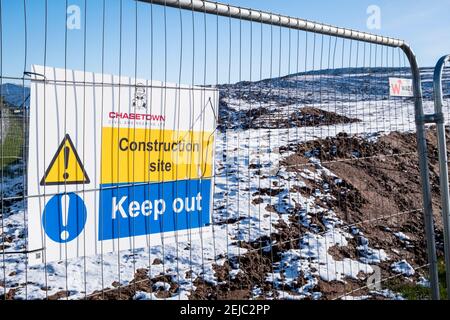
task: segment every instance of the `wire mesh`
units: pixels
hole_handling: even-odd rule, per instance
[[[67,28],[69,1],[1,1],[0,11],[1,57],[0,61],[1,131],[1,257],[0,296],[5,299],[400,299],[405,292],[415,292],[414,298],[428,299],[427,262],[417,156],[413,99],[389,97],[389,78],[411,78],[409,64],[401,49],[235,18],[128,0],[76,0],[80,15],[80,28]],[[142,85],[150,92],[162,88],[161,110],[165,110],[164,97],[171,88],[181,95],[183,83],[191,90],[219,90],[220,99],[215,136],[213,184],[212,236],[189,241],[178,241],[140,248],[132,244],[130,250],[121,250],[119,241],[114,254],[99,248],[99,254],[32,266],[27,263],[27,220],[30,214],[42,214],[27,211],[27,200],[34,197],[47,201],[56,193],[27,194],[26,168],[32,154],[28,154],[28,144],[37,134],[29,131],[30,77],[31,65],[83,71],[85,81],[40,79],[47,84],[64,87],[65,96],[57,108],[66,109],[69,90],[81,89],[83,100],[76,103],[85,115],[96,112],[85,95],[89,88],[101,87],[100,109],[105,108],[103,93],[115,86],[120,91],[136,87],[135,82],[110,84],[108,74],[161,81],[160,85]],[[76,192],[81,197],[111,189],[114,193],[126,188],[131,194],[138,183],[96,188],[79,187]],[[423,69],[425,97],[432,97],[431,69]],[[438,189],[437,161],[431,160],[433,191]],[[101,156],[79,150],[83,161]],[[101,80],[87,81],[91,72],[102,74]],[[436,156],[435,135],[429,134],[432,149]],[[83,141],[94,138],[82,134],[76,139]],[[132,175],[146,169],[132,166]],[[53,152],[37,142],[43,153]],[[432,110],[432,100],[426,100],[426,109]],[[437,222],[438,238],[442,237],[441,225]],[[176,195],[182,191],[175,187],[170,191]],[[190,108],[178,102],[175,108]],[[440,205],[437,192],[434,205]],[[447,72],[444,89],[449,85]],[[119,104],[119,112],[128,108]],[[45,107],[40,110],[46,120]],[[47,247],[43,236],[42,248]]]

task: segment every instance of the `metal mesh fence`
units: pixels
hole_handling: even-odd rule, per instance
[[[80,25],[68,28],[67,1],[3,1],[0,9],[2,125],[1,129],[2,181],[0,294],[3,299],[372,299],[429,299],[427,260],[415,132],[414,98],[390,97],[389,78],[411,78],[409,63],[401,49],[241,19],[128,0],[107,1],[89,0],[77,1]],[[28,235],[26,227],[29,216],[43,213],[27,211],[28,197],[48,199],[52,194],[27,194],[26,175],[27,163],[34,154],[28,154],[28,142],[37,135],[29,129],[28,113],[30,102],[31,64],[101,74],[160,81],[162,94],[183,84],[204,91],[217,89],[220,95],[215,134],[211,235],[194,240],[155,245],[112,253],[99,249],[99,255],[84,256],[82,247],[78,258],[30,266],[27,262]],[[110,88],[104,77],[99,80],[78,82],[69,77],[56,84],[68,91],[82,88],[81,97],[86,97],[87,88]],[[427,69],[423,71],[426,110],[432,109],[432,82],[427,81],[432,72]],[[431,180],[434,192],[439,188],[437,159],[431,158]],[[77,104],[87,115],[97,112],[87,98]],[[76,192],[82,198],[100,190],[80,185]],[[429,134],[431,154],[437,155],[435,135]],[[442,226],[436,218],[438,243],[442,245]],[[439,192],[432,202],[439,213]],[[175,106],[182,115],[187,107],[180,103]],[[131,175],[146,168],[132,167]],[[118,83],[119,89],[137,86]],[[156,86],[148,83],[142,87],[151,90]],[[50,152],[38,141],[41,152]],[[83,154],[83,160],[97,155]],[[57,108],[65,108],[65,99]],[[94,137],[80,136],[83,141]]]

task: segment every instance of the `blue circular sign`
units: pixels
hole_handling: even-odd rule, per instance
[[[86,207],[82,199],[74,193],[68,193],[55,196],[49,200],[45,207],[42,219],[43,227],[48,237],[54,241],[60,243],[67,243],[77,238],[83,230],[85,226],[87,217],[87,212]]]

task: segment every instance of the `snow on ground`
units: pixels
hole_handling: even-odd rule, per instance
[[[409,237],[405,234],[402,232],[397,232],[393,234],[401,241],[405,241],[410,240],[410,237]]]
[[[427,279],[423,277],[420,277],[418,282],[416,283],[419,285],[425,288],[430,288],[430,281]]]
[[[412,276],[415,274],[415,270],[414,269],[406,260],[401,260],[403,261],[397,262],[391,265],[393,271],[397,273],[402,274],[406,276]]]
[[[346,296],[341,299],[341,300],[354,301],[367,300],[373,297],[374,296],[380,296],[386,298],[390,300],[404,300],[404,298],[400,295],[393,292],[391,290],[385,289],[386,290],[375,291],[371,291],[370,294],[372,295],[354,296]]]

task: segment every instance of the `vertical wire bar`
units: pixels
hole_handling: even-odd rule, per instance
[[[122,57],[123,35],[123,0],[120,0],[119,19],[119,73],[118,82],[119,80],[118,87],[118,112],[121,112],[122,83]],[[117,244],[117,252],[118,274],[118,297],[120,301],[122,290],[121,274],[121,257],[120,242],[120,238],[118,238]],[[117,158],[117,167],[116,176],[119,177],[120,160],[121,160],[119,153],[119,147],[116,154]],[[118,195],[120,188],[118,180],[116,183],[116,191]],[[121,128],[119,121],[117,131],[118,129],[118,138],[119,140]],[[118,234],[120,234],[120,227],[121,229],[120,223],[118,223]]]
[[[5,225],[4,220],[5,211],[4,206],[5,205],[4,198],[4,163],[4,147],[3,138],[4,134],[3,130],[4,126],[4,102],[0,99],[0,136],[2,140],[1,143],[0,154],[1,160],[1,192],[1,220],[2,234],[1,232],[2,240],[2,249],[3,279],[3,287],[4,289],[3,300],[7,300],[7,287],[8,289],[6,274],[6,249],[5,251],[6,235],[4,229]],[[3,97],[3,49],[4,51],[3,42],[3,0],[0,0],[0,97]]]
[[[25,74],[27,70],[28,46],[28,35],[27,28],[28,30],[27,21],[27,11],[26,0],[23,1],[24,25],[24,65],[23,74]],[[26,145],[24,141],[22,149],[22,173],[23,177],[22,181],[24,189],[22,199],[23,205],[25,205],[26,198],[26,194],[25,192],[26,188],[26,184],[25,163],[24,158],[26,154]],[[28,261],[26,258],[26,253],[25,256],[25,298],[28,299]],[[25,92],[25,77],[23,77],[22,84],[22,106],[25,111],[26,100],[27,100]],[[24,112],[22,118],[22,134],[24,140],[26,137],[26,117]],[[25,227],[27,224],[26,210],[23,210],[23,222]],[[26,235],[25,240],[25,248],[28,248],[28,238]]]
[[[300,66],[300,31],[296,29],[296,57],[295,61],[296,65],[295,70],[295,89],[294,87],[295,110],[296,118],[300,114],[301,106],[301,100],[299,92]],[[297,183],[295,187],[297,187],[295,191],[297,192],[297,202],[294,208],[294,214],[298,216],[296,223],[298,224],[299,234],[298,239],[293,238],[294,244],[294,248],[300,252],[301,246],[301,237],[300,233],[301,227],[301,213],[305,203],[302,202],[300,192],[300,183],[299,179],[296,179]],[[299,129],[300,125],[295,125],[295,140],[300,144],[299,138],[300,140]],[[299,168],[301,170],[301,166],[299,167],[295,167],[295,176],[297,177]],[[288,148],[289,152],[295,151],[297,147],[296,148],[295,143],[292,149]],[[304,272],[298,273],[305,278]],[[301,257],[300,260],[301,263]]]
[[[228,178],[229,176],[229,159],[231,158],[229,154],[228,141],[228,125],[226,125],[224,134],[224,157],[225,165],[226,197],[226,237],[227,245],[226,243],[227,253],[227,257],[229,261],[231,259],[230,250],[229,232],[229,228],[228,224],[230,215],[229,209],[229,203],[230,187]],[[229,31],[228,38],[229,43],[228,58],[228,84],[231,84],[232,55],[232,23],[231,12],[229,8],[228,9],[229,17],[227,18],[228,22],[228,27]],[[230,97],[231,91],[230,85],[227,88],[227,96]],[[228,113],[227,123],[231,123],[231,113]],[[231,283],[231,276],[229,271],[228,274],[228,283]],[[229,294],[231,288],[228,285],[227,290],[227,294]],[[226,102],[229,103],[229,100]],[[231,268],[231,262],[230,265]]]
[[[180,30],[180,58],[179,63],[178,86],[178,112],[177,129],[178,133],[180,129],[181,109],[181,88],[182,76],[183,54],[183,27],[182,10],[179,6]],[[177,269],[178,285],[180,285],[180,280],[179,259],[178,236],[178,231],[176,234],[176,249]],[[178,194],[178,183],[175,190],[176,194]],[[176,215],[176,219],[175,226],[179,225],[178,224],[178,220]],[[178,168],[176,175],[177,175],[176,179],[178,179]],[[177,161],[179,157],[179,153],[177,153]],[[181,296],[178,297],[181,299]]]
[[[252,226],[253,214],[251,206],[251,195],[252,191],[251,186],[252,179],[251,172],[251,165],[250,167],[251,157],[250,151],[251,145],[251,131],[249,130],[248,138],[247,143],[247,151],[248,173],[248,208],[247,206],[248,214],[247,218],[248,220],[248,242],[252,243],[253,241],[251,237],[251,230]],[[250,25],[250,47],[249,58],[250,62],[249,67],[249,80],[251,84],[252,82],[253,54],[253,22],[251,18]],[[250,114],[253,114],[253,100],[250,100]],[[254,284],[250,288],[250,299],[253,299],[253,290]],[[249,86],[248,93],[251,97],[252,87],[250,84]]]
[[[261,146],[261,130],[258,130],[258,148],[257,152],[258,162],[258,168],[259,172],[258,177],[258,190],[261,190],[261,177],[262,173],[261,156],[262,147]],[[259,73],[259,80],[262,80],[263,76],[263,24],[260,23],[260,50]],[[259,261],[261,265],[263,262],[263,240],[259,237]],[[258,206],[258,229],[261,230],[261,206]],[[262,114],[262,100],[260,100],[259,105],[259,118]],[[262,96],[262,86],[260,86],[259,91],[259,95]],[[264,291],[263,294],[267,294]]]
[[[134,40],[135,40],[134,49],[134,90],[136,91],[139,85],[138,82],[138,77],[137,73],[138,65],[138,3],[136,0],[134,7],[134,17],[135,21],[134,28],[135,35]],[[135,240],[136,236],[135,234],[136,226],[135,220],[132,220],[132,224],[131,229],[133,235],[131,245],[131,250],[133,259],[132,260],[133,277],[137,276],[136,275],[136,247]],[[132,174],[132,186],[133,200],[135,197],[135,189],[136,183],[135,179],[136,175],[136,157],[132,156],[133,167]],[[134,136],[136,136],[136,118],[133,121],[133,127],[132,131]],[[136,281],[133,281],[133,289],[135,295],[137,290],[137,285]]]
[[[238,191],[236,195],[237,199],[237,218],[238,248],[238,262],[237,269],[240,270],[241,268],[241,248],[243,240],[242,241],[241,226],[241,174],[240,169],[241,139],[241,130],[237,134],[237,148],[236,152],[237,156],[234,157],[236,163],[237,169],[237,189]],[[239,6],[239,21],[238,19],[239,26],[239,30],[238,49],[239,53],[238,60],[238,80],[240,84],[242,80],[242,20],[241,9]],[[242,116],[242,108],[241,104],[242,100],[242,86],[239,86],[238,91],[238,111],[239,117],[238,122],[241,126],[243,125]],[[242,281],[239,285],[241,290],[243,289]]]
[[[316,98],[316,83],[317,79],[316,58],[317,34],[315,31],[311,33],[313,37],[312,42],[312,52],[311,68],[306,71],[307,74],[309,72],[312,85],[312,95],[311,108],[314,109],[317,107]],[[317,264],[321,264],[320,263],[320,247],[319,242],[320,238],[320,231],[318,227],[317,232],[314,236],[313,244],[315,247],[316,253]],[[312,122],[313,132],[313,136],[317,136],[317,126],[316,119],[313,118]],[[319,175],[316,169],[313,173],[314,185],[319,181]],[[321,271],[319,266],[319,278],[323,278],[323,270]],[[319,220],[318,214],[316,210],[314,210],[314,217]],[[312,192],[312,194],[316,195],[319,188],[315,188]],[[319,154],[319,161],[321,162],[323,161],[322,154]],[[326,233],[324,237],[326,240]],[[320,80],[320,73],[319,75],[318,75]],[[320,140],[320,133],[319,138]]]
[[[304,89],[302,93],[302,107],[304,108],[306,105],[306,101],[308,86],[308,80],[307,72],[308,68],[309,46],[309,33],[305,32],[304,61],[303,69],[304,67],[303,73]],[[303,239],[302,235],[301,228],[299,228],[299,234],[300,250],[304,245],[308,245],[306,238],[303,243]],[[306,141],[307,133],[307,129],[305,125],[303,130],[303,136],[299,139],[302,143]],[[310,212],[308,203],[307,202],[303,204],[305,208],[305,218],[307,219]],[[309,256],[305,258],[310,266],[313,260]],[[305,166],[301,166],[302,170],[304,170]],[[300,261],[304,257],[300,257]],[[309,192],[306,193],[310,196]],[[296,80],[299,81],[301,80]]]
[[[85,161],[86,147],[86,125],[85,127],[86,121],[86,78],[87,50],[87,0],[84,0],[84,21],[83,46],[83,91],[83,152],[83,163],[87,163]],[[86,243],[86,233],[83,233],[83,262],[84,284],[84,299],[87,300],[87,278]],[[82,198],[84,203],[85,197],[85,182],[83,182],[82,191]]]
[[[380,108],[382,111],[382,122],[383,126],[380,135],[388,132],[392,132],[390,122],[391,117],[390,116],[390,112],[391,108],[389,108],[388,112],[388,119],[389,127],[387,127],[386,118],[386,112],[385,101],[383,96],[379,97],[380,94],[377,93],[377,101],[379,101]],[[380,56],[381,56],[380,70],[380,74],[377,80],[377,86],[384,78],[385,70],[389,70],[388,68],[388,64],[384,64],[388,61],[383,54],[385,49],[384,46],[380,46],[381,48],[381,52]],[[384,208],[388,200],[383,198],[380,208]],[[379,257],[382,257],[382,248],[377,249]],[[380,222],[379,220],[373,223],[375,228]],[[395,213],[393,211],[387,221],[390,220]],[[396,157],[392,158],[395,164]],[[380,168],[384,168],[383,167],[380,163]],[[388,154],[385,155],[389,156]]]
[[[278,144],[277,151],[279,158],[277,162],[277,168],[278,166],[277,175],[277,181],[279,189],[285,188],[284,184],[280,175],[281,166],[280,161],[281,163],[281,132],[280,125],[281,119],[280,115],[281,111],[280,110],[277,116],[276,115],[277,121],[276,121],[278,129],[277,131]],[[279,45],[278,52],[278,79],[276,80],[281,80],[282,68],[282,54],[283,28],[279,27],[279,37],[278,47]],[[280,215],[280,213],[283,209],[283,201],[281,195],[283,193],[278,193],[278,199],[277,208],[278,206],[277,214]],[[278,91],[278,100],[281,100],[282,87],[280,84]],[[281,280],[283,293],[283,298],[284,300],[285,293],[284,284],[284,280]],[[281,247],[281,243],[277,245]],[[272,264],[276,263],[272,260]],[[279,267],[279,271],[281,274],[281,270]],[[283,100],[284,98],[284,91],[283,93]],[[277,251],[277,255],[279,254]],[[277,105],[280,106],[280,104]],[[289,138],[288,141],[289,144]]]
[[[106,0],[103,0],[102,5],[102,34],[101,47],[102,45],[101,54],[101,83],[102,81],[101,88],[101,114],[103,114],[104,108],[104,85],[105,63],[105,31],[106,25],[105,27],[106,21]],[[105,287],[104,264],[104,249],[103,242],[101,242],[100,247],[101,252],[100,253],[100,260],[101,268],[100,266],[101,274],[101,299],[104,300],[105,298]],[[99,230],[102,235],[104,230],[103,220],[101,224],[99,221]],[[103,144],[103,129],[100,135],[100,140]],[[103,161],[103,154],[100,155],[100,163],[104,162]],[[101,184],[99,192],[102,193],[103,188]],[[104,211],[103,207],[102,205],[101,211],[102,217]],[[103,116],[102,118],[102,128],[103,126]],[[114,92],[114,88],[112,88],[112,92]]]
[[[213,192],[212,190],[213,204],[211,210],[210,208],[211,213],[212,231],[213,251],[214,261],[215,265],[218,265],[217,259],[216,242],[216,238],[215,227],[216,223],[215,216],[214,200],[216,192],[216,176],[218,172],[216,174],[216,166],[214,162],[212,164],[212,173],[213,177],[212,180],[212,184]],[[215,86],[211,86],[218,90],[219,84],[219,15],[215,16],[216,23],[216,27],[215,31],[216,41],[215,72]],[[212,161],[217,161],[216,156],[216,151],[213,147],[212,154]],[[220,115],[218,114],[217,119],[216,127],[220,126]],[[216,299],[218,299],[219,293],[219,287],[217,284],[216,289]],[[219,138],[219,135],[215,135],[214,145],[218,144],[217,143],[217,138]],[[215,101],[218,101],[220,98],[220,92],[218,92],[219,96]],[[220,106],[217,106],[218,113],[219,111]]]
[[[192,66],[191,73],[192,71],[191,82],[191,88],[195,88],[195,64],[196,52],[195,48],[196,42],[195,13],[193,8],[191,12],[192,32]],[[193,291],[193,280],[194,268],[192,250],[193,250],[192,245],[192,229],[190,224],[189,233],[189,257],[191,285],[191,291]],[[188,176],[188,180],[191,181],[192,179],[191,167],[192,165],[192,157],[188,162],[187,168],[189,173]],[[190,101],[191,107],[191,111],[193,106],[195,106],[195,93],[193,89],[192,91]],[[189,128],[192,128],[194,124],[194,113],[190,111]],[[186,184],[186,194],[188,194],[191,189],[190,184]],[[191,133],[190,137],[190,141],[192,144],[193,137]],[[191,220],[188,221],[192,224]]]
[[[167,93],[168,69],[168,39],[167,32],[168,34],[167,21],[167,7],[168,6],[164,5],[163,10],[163,16],[164,38],[164,84],[162,89],[162,93],[161,100],[163,110],[163,114],[166,115]],[[161,233],[161,237],[163,264],[163,273],[164,277],[163,282],[166,283],[166,276],[165,245],[164,237]],[[160,170],[159,175],[159,183],[158,194],[160,198],[164,192],[163,190],[164,186],[164,178]],[[160,141],[163,140],[163,134],[166,125],[164,121],[163,130],[160,129],[159,136]],[[164,219],[160,219],[160,231],[164,230]],[[160,149],[159,158],[162,158],[162,151]],[[165,5],[167,1],[165,0]]]
[[[48,0],[45,0],[45,14],[44,23],[45,27],[44,44],[44,79],[46,79],[47,67],[47,62],[48,30]],[[49,296],[48,293],[48,276],[46,250],[46,245],[47,241],[46,236],[41,228],[41,236],[42,248],[44,248],[43,254],[44,263],[44,267],[45,286],[46,288],[45,293],[45,297],[48,301]],[[44,83],[43,90],[43,104],[44,102],[43,111],[43,124],[44,128],[43,133],[43,141],[46,141],[46,86]],[[44,159],[43,164],[45,168],[47,166],[45,157],[46,153],[46,145],[44,142],[43,149]],[[44,203],[46,203],[47,197],[46,187],[44,184],[43,189],[43,197]],[[45,214],[43,222],[47,226],[47,216]],[[39,211],[42,212],[41,201],[39,201]],[[38,115],[38,109],[36,105],[36,115]],[[39,159],[39,155],[36,155],[38,159],[37,163],[39,163]],[[30,137],[27,142],[30,143]],[[39,164],[38,164],[37,168],[39,169]],[[30,105],[31,108],[31,102]]]
[[[353,45],[353,41],[354,40],[350,39],[347,41],[349,44],[348,61],[347,59],[348,67],[347,65],[348,70],[346,79],[343,75],[343,78],[348,85],[351,86],[352,80],[352,73],[355,72],[351,70],[352,66]],[[343,114],[351,119],[351,112],[352,98],[352,94],[349,89],[347,96],[343,103],[346,102],[349,108],[350,109]],[[358,132],[352,132],[352,126],[350,123],[349,128],[349,134],[350,138],[349,145],[352,153],[354,149],[354,140],[353,142],[354,137],[357,137]],[[353,265],[354,264],[350,263],[350,274],[353,275]],[[353,217],[351,217],[347,224],[353,224]],[[351,210],[352,200],[349,199],[350,210]],[[357,199],[353,199],[353,205],[355,206]],[[349,291],[353,290],[352,285],[349,285]],[[357,157],[355,158],[355,165],[358,161]],[[343,266],[343,272],[345,275],[345,266]],[[341,233],[340,238],[345,238]],[[359,261],[357,267],[359,270]],[[342,68],[345,68],[344,64]],[[355,150],[358,152],[360,150]],[[344,104],[343,109],[344,111]]]
[[[154,52],[153,54],[154,46],[154,14],[153,10],[154,6],[153,4],[153,0],[151,1],[150,10],[150,79],[152,82],[152,84],[150,88],[150,100],[151,98],[150,107],[150,113],[152,113],[153,105],[152,100],[153,102],[153,84],[154,62]],[[148,239],[149,247],[148,253],[149,255],[149,273],[152,278],[152,275],[151,250],[152,245],[151,244],[151,236],[149,236],[149,241]],[[153,286],[150,291],[151,291],[152,295],[151,296],[151,300],[153,300]],[[150,130],[150,138],[151,140],[151,136],[152,130]],[[151,230],[149,230],[150,235],[151,234]],[[150,194],[150,190],[149,188],[149,192]],[[150,227],[148,228],[151,228],[151,224]]]
[[[286,118],[287,116],[288,122],[286,130],[287,130],[286,134],[287,140],[285,145],[289,148],[291,142],[290,139],[290,135],[292,122],[290,121],[291,115],[291,103],[292,105],[291,96],[291,86],[289,83],[287,91],[287,101],[288,105]],[[291,58],[292,36],[292,29],[288,28],[288,52],[287,75],[288,77],[292,77],[291,68]],[[292,206],[291,199],[291,189],[290,178],[288,174],[287,185],[287,197],[288,197],[286,206],[287,208],[285,213],[290,215]],[[283,271],[283,262],[281,259],[279,268],[280,272],[280,277]],[[287,287],[282,277],[282,285],[283,293]],[[280,159],[282,154],[281,149],[281,144],[280,147]],[[281,168],[281,158],[279,164],[279,168]],[[289,243],[289,247],[290,249],[293,243]],[[290,291],[293,290],[289,287]],[[294,211],[292,209],[292,214]],[[281,255],[280,253],[277,254]],[[288,293],[291,294],[291,292]]]
[[[274,52],[274,37],[273,39],[274,26],[272,22],[270,25],[270,75],[271,87],[273,83],[274,72],[273,70]],[[272,282],[275,278],[274,274],[273,261],[274,261],[273,256],[273,250],[272,219],[270,218],[269,227],[269,245],[270,255]],[[272,208],[272,196],[273,174],[269,169],[269,203]],[[268,134],[269,146],[268,144],[269,151],[268,164],[272,164],[271,154],[273,150],[271,140],[272,137],[271,130],[268,130]],[[272,286],[272,293],[275,300],[276,297],[276,290],[274,286]],[[271,106],[274,102],[270,102]],[[272,113],[270,118],[273,118]]]
[[[207,166],[206,159],[203,159],[203,147],[205,136],[205,118],[206,110],[202,109],[206,106],[206,96],[207,62],[207,51],[208,47],[207,36],[207,18],[206,7],[204,7],[205,10],[203,14],[204,28],[204,62],[203,87],[200,93],[202,94],[201,105],[202,106],[201,113],[202,117],[201,124],[201,138],[202,150],[198,156],[198,162],[201,167]],[[201,262],[202,266],[203,280],[205,283],[205,273],[204,250],[203,231],[200,231]],[[205,174],[201,174],[198,180],[197,185],[198,186],[196,191],[201,192],[204,175]],[[198,222],[199,226],[203,226],[201,213],[198,217]],[[210,152],[207,149],[206,152]],[[202,162],[205,161],[205,164]]]
[[[282,27],[279,27],[279,38],[278,45],[279,43],[278,54],[278,75],[277,80],[279,81],[281,79],[282,59],[281,61],[282,51]],[[280,155],[278,156],[281,157],[280,152],[281,154],[280,148],[281,144],[280,133],[280,125],[281,111],[278,111],[275,115],[277,130],[277,134],[276,132],[278,145],[276,148],[276,152]],[[277,101],[276,102],[276,107],[280,109],[281,105],[278,101],[281,101],[281,96],[282,90],[281,85],[279,85],[278,92],[276,96]],[[279,158],[277,164],[278,169],[276,174],[277,184],[278,188],[282,188],[281,180],[279,175],[280,165]],[[279,193],[277,197],[279,202],[275,204],[275,208],[279,208],[275,210],[277,215],[279,215],[282,203],[281,195]],[[285,293],[282,285],[282,298],[284,298]],[[272,265],[274,265],[274,261],[272,258]],[[276,246],[281,245],[280,243]],[[281,268],[280,271],[281,274]]]
[[[67,132],[67,82],[68,52],[68,35],[67,20],[67,16],[68,0],[66,0],[64,10],[65,8],[64,31],[64,122],[63,120],[64,126],[64,130],[63,137]],[[67,256],[68,251],[67,248],[67,241],[64,244],[64,254],[65,276],[65,286],[66,292],[69,292],[68,277],[68,264],[69,264]],[[67,183],[68,182],[64,181],[64,195],[67,195]],[[64,212],[68,212],[68,207],[67,201],[64,201]],[[68,295],[67,293],[65,299],[68,300]]]

